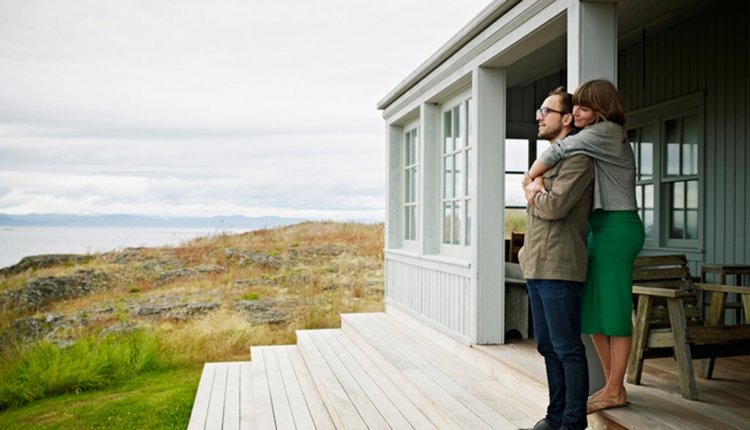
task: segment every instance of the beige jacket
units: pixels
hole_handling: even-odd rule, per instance
[[[546,192],[535,195],[535,207],[528,207],[526,231],[523,248],[519,251],[519,259],[525,279],[563,280],[583,282],[586,278],[587,266],[587,251],[588,217],[592,207],[594,178],[595,174],[593,160],[586,155],[576,155],[563,160],[543,174]]]

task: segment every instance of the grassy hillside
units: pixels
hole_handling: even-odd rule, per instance
[[[310,222],[236,235],[219,235],[197,239],[175,247],[127,249],[83,258],[76,257],[32,259],[0,272],[0,428],[97,428],[102,420],[101,428],[185,428],[203,362],[249,360],[251,345],[294,344],[296,329],[339,327],[339,313],[381,311],[383,307],[382,224],[369,225],[348,223]],[[164,388],[144,394],[141,383]],[[135,400],[148,402],[149,407],[129,407]],[[97,407],[78,407],[80,401]],[[148,412],[163,409],[163,415]]]

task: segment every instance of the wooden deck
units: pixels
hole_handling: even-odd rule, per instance
[[[298,331],[298,345],[251,348],[252,361],[236,363],[207,363],[197,392],[189,429],[426,429],[514,429],[531,426],[544,415],[546,400],[544,365],[531,340],[497,346],[467,347],[390,308],[387,313],[342,315],[342,329]],[[684,400],[680,395],[674,363],[671,359],[647,360],[642,386],[627,385],[631,407],[597,413],[589,417],[590,428],[634,429],[749,429],[750,418],[750,358],[718,359],[714,381],[699,380],[699,401]]]

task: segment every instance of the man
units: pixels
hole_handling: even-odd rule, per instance
[[[525,239],[519,257],[528,290],[538,351],[544,356],[549,390],[549,403],[546,416],[534,426],[533,430],[586,429],[586,409],[588,390],[588,371],[584,345],[581,340],[580,317],[580,298],[587,271],[587,253],[588,217],[593,201],[594,161],[584,155],[575,155],[563,160],[543,174],[543,183],[524,180],[526,195],[529,202]],[[537,112],[538,137],[553,143],[570,133],[572,125],[572,96],[559,88],[549,94]]]

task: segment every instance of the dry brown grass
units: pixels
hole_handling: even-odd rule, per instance
[[[0,321],[0,332],[10,330],[13,319],[30,316],[44,317],[49,314],[84,317],[80,326],[58,334],[68,338],[118,325],[135,325],[156,328],[165,352],[181,361],[200,363],[208,361],[247,360],[252,345],[286,344],[295,343],[295,330],[340,327],[340,313],[383,311],[383,224],[307,222],[300,224],[233,235],[216,235],[199,238],[176,247],[150,248],[103,254],[85,264],[31,271],[0,279],[0,290],[21,287],[28,280],[36,277],[69,275],[82,268],[100,270],[110,275],[112,281],[109,287],[87,296],[60,302],[41,310],[37,314],[17,313],[6,309]],[[218,303],[218,310],[186,317],[172,314],[142,316],[137,314],[136,307],[165,303],[196,303],[200,302]],[[258,324],[247,311],[236,307],[236,302],[255,298],[272,304],[272,309],[287,314],[284,322]],[[261,255],[273,262],[265,265],[241,259],[240,255]],[[221,268],[206,272],[213,265]],[[170,278],[169,273],[180,273]]]

